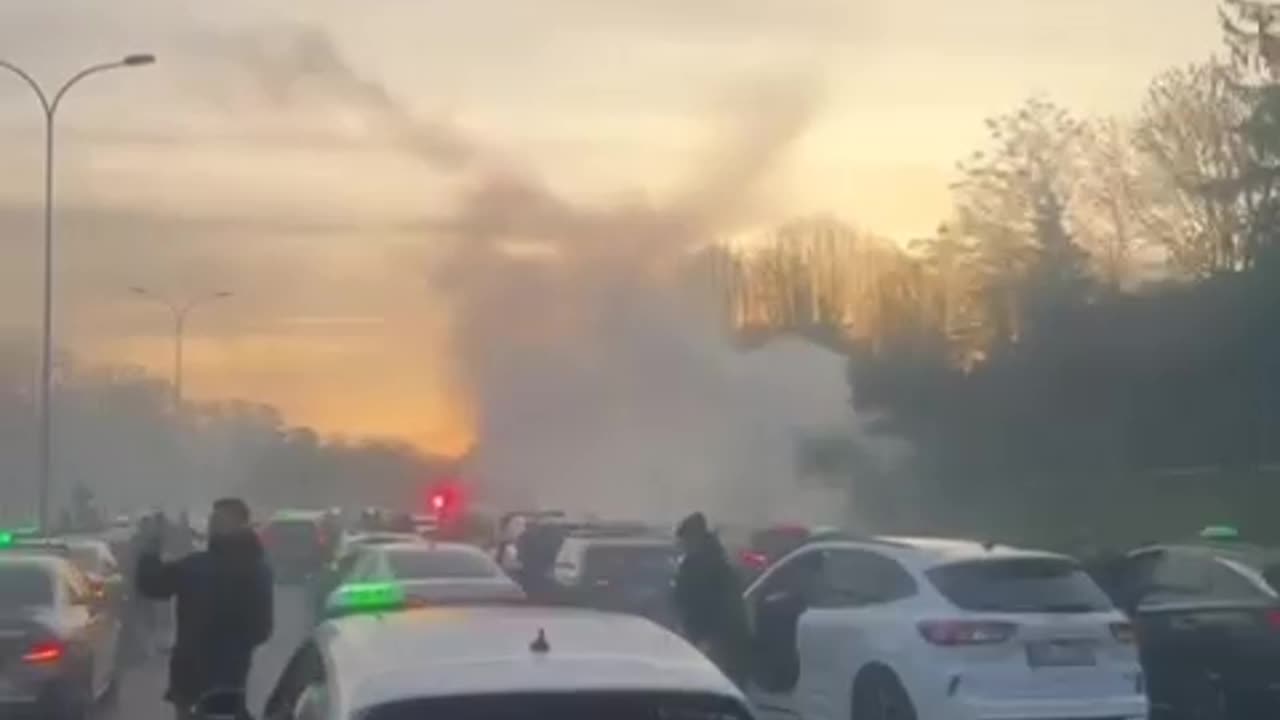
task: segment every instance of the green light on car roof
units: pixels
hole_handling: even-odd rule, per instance
[[[0,547],[8,547],[14,544],[14,533],[7,531],[0,531]]]
[[[1238,529],[1232,526],[1224,525],[1212,525],[1204,528],[1200,534],[1201,538],[1207,540],[1237,540],[1241,537]]]
[[[370,611],[395,608],[403,606],[406,600],[404,590],[398,583],[354,583],[343,586],[339,589],[337,601],[338,609],[350,612]]]

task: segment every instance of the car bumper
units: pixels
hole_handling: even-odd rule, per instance
[[[49,678],[43,681],[33,680],[18,680],[0,677],[0,718],[7,720],[45,719],[55,716],[61,691],[65,690],[65,685],[56,678]]]
[[[949,703],[948,712],[939,713],[936,717],[952,720],[1092,720],[1146,720],[1149,716],[1149,703],[1144,695],[1120,697],[1041,700],[1003,700],[968,698],[957,698]]]

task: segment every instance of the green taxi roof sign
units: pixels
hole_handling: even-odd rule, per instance
[[[1218,541],[1232,541],[1240,539],[1240,533],[1238,529],[1233,526],[1227,525],[1211,525],[1205,527],[1200,533],[1200,538],[1205,540]]]
[[[406,606],[406,595],[402,586],[397,583],[351,583],[339,587],[335,592],[330,603],[331,613],[339,615],[397,609]]]

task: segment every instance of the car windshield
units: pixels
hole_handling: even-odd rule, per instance
[[[636,582],[665,581],[675,575],[677,552],[674,546],[643,544],[600,544],[588,546],[584,552],[583,573],[587,579],[603,579],[619,581],[631,580]]]
[[[277,547],[296,547],[313,545],[318,541],[319,531],[315,523],[304,520],[277,520],[268,524],[265,533],[270,540],[271,545]]]
[[[929,570],[925,574],[943,596],[959,608],[970,611],[1050,613],[1099,612],[1112,609],[1113,605],[1108,597],[1073,560],[1054,558],[1015,558],[982,560],[946,565]]]
[[[0,564],[0,611],[52,605],[53,599],[53,586],[50,574],[40,566],[20,564]]]
[[[375,707],[364,716],[364,720],[435,720],[442,717],[451,720],[629,720],[750,720],[750,715],[737,701],[713,695],[652,693],[577,693],[502,694],[407,700]]]
[[[478,553],[464,550],[423,548],[423,549],[399,549],[387,551],[387,560],[391,570],[396,578],[406,580],[484,578],[496,577],[500,572],[487,557]]]

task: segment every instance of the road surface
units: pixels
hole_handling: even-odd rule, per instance
[[[250,706],[256,717],[260,715],[266,696],[274,684],[290,655],[300,644],[307,631],[308,612],[303,593],[299,588],[291,586],[277,586],[275,596],[275,630],[269,644],[259,649],[255,657],[249,690]],[[172,707],[162,701],[166,682],[168,656],[157,655],[144,665],[125,670],[122,674],[119,695],[114,707],[100,711],[97,717],[103,720],[171,720],[174,715]]]

